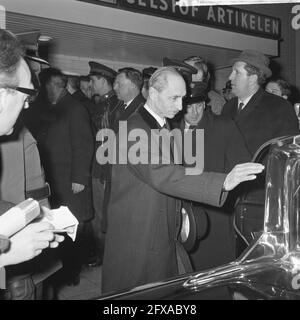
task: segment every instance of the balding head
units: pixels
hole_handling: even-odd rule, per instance
[[[158,91],[160,92],[167,87],[169,80],[170,82],[170,77],[178,77],[182,79],[183,80],[182,76],[177,72],[175,68],[171,67],[163,67],[156,70],[151,77],[149,81],[149,88],[153,87],[154,88]]]
[[[185,82],[181,75],[172,67],[162,67],[157,70],[151,77],[149,81],[149,96],[147,100],[147,105],[157,114],[162,117],[173,118],[182,108],[182,99],[186,93],[186,87]]]

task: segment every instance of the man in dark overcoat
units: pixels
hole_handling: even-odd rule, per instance
[[[183,166],[175,165],[172,156],[168,157],[162,151],[164,144],[159,149],[158,129],[167,126],[166,118],[173,118],[177,112],[182,109],[182,99],[186,93],[185,82],[175,69],[170,67],[165,67],[157,70],[150,79],[149,86],[149,96],[145,105],[141,108],[127,120],[128,134],[141,133],[136,139],[140,148],[133,153],[134,143],[131,138],[128,142],[128,148],[117,138],[116,144],[119,151],[117,158],[121,160],[112,166],[112,189],[108,213],[108,226],[106,238],[103,266],[102,283],[104,293],[133,287],[151,282],[158,281],[187,272],[192,270],[186,253],[177,239],[180,223],[180,209],[181,205],[177,198],[183,198],[206,203],[217,206],[221,206],[226,198],[226,191],[231,190],[242,181],[255,179],[255,174],[261,172],[263,166],[249,163],[237,166],[228,174],[206,172],[195,175],[188,174]],[[154,145],[150,146],[151,134],[154,138]],[[135,154],[139,157],[140,161],[134,158]],[[124,155],[127,162],[123,165]]]
[[[270,77],[272,73],[268,66],[270,60],[264,55],[259,52],[252,50],[245,50],[239,57],[234,60],[234,64],[229,78],[232,84],[232,92],[236,97],[232,99],[224,105],[222,114],[228,115],[235,121],[243,136],[247,147],[253,156],[258,148],[268,140],[285,135],[296,134],[299,132],[299,124],[292,105],[283,98],[265,92],[261,87],[266,78]]]
[[[131,115],[138,110],[141,105],[144,105],[145,100],[141,92],[143,82],[142,73],[134,68],[123,68],[118,71],[118,73],[114,82],[114,90],[119,100],[123,101],[123,105],[117,108],[113,128],[115,132],[118,132],[119,121],[123,121],[128,119]]]
[[[45,167],[46,176],[50,184],[52,194],[50,200],[52,207],[55,208],[61,205],[66,205],[79,221],[78,238],[77,244],[81,251],[77,253],[76,261],[78,262],[78,269],[80,269],[81,259],[84,259],[84,248],[81,248],[80,240],[84,233],[84,223],[93,218],[93,213],[91,209],[91,171],[92,159],[94,152],[94,146],[88,111],[66,91],[66,78],[58,69],[53,69],[48,72],[48,77],[46,81],[46,87],[48,98],[52,105],[48,115],[48,121],[46,125],[44,137],[40,144]],[[73,256],[65,260],[67,265],[71,260],[74,265],[69,267],[75,272],[76,267],[74,262],[76,249],[72,250],[73,246],[70,243],[70,250],[64,251],[64,257],[68,254]]]
[[[227,102],[224,106],[222,114],[230,116],[236,123],[245,141],[246,145],[252,157],[259,147],[266,142],[271,139],[286,135],[299,134],[298,121],[292,105],[286,100],[282,98],[266,92],[261,87],[265,81],[272,73],[269,67],[269,59],[260,52],[252,50],[245,50],[235,59],[229,79],[232,84],[232,92],[236,97]],[[255,202],[263,204],[260,207],[256,206],[256,215],[260,216],[255,223],[250,222],[254,227],[247,226],[249,233],[243,235],[250,241],[252,238],[251,234],[262,230],[264,213],[264,179],[256,182],[246,191],[249,195],[250,190],[255,193],[251,198],[256,199]],[[244,218],[247,214],[244,210],[244,213],[237,212],[236,217],[239,220],[242,214]],[[238,256],[245,247],[241,242],[239,243]],[[240,222],[238,228],[243,230],[242,224],[246,222]],[[257,214],[259,209],[262,214]],[[249,211],[250,216],[252,211]]]

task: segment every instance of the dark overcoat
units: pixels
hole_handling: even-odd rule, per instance
[[[247,146],[252,156],[253,156],[257,149],[268,140],[285,135],[293,135],[299,133],[299,124],[292,105],[286,100],[278,96],[266,92],[260,88],[252,97],[245,107],[239,114],[237,113],[238,99],[236,96],[224,105],[222,113],[223,115],[227,115],[234,119],[243,136]]]
[[[294,135],[299,134],[299,125],[297,117],[291,104],[286,100],[280,97],[266,92],[260,88],[253,96],[241,112],[237,113],[238,102],[238,98],[234,98],[225,104],[223,110],[223,115],[229,115],[236,123],[243,136],[248,149],[251,153],[252,157],[260,146],[271,139],[287,135]],[[245,204],[241,199],[235,209],[235,223],[238,229],[242,232],[244,237],[250,241],[255,233],[263,231],[265,190],[265,181],[263,174],[259,178],[248,183],[241,194],[247,197]],[[238,257],[245,248],[245,244],[238,236],[237,241],[237,255]],[[267,162],[267,156],[262,161],[265,165]]]
[[[178,241],[177,237],[180,225],[180,212],[181,204],[178,198],[182,198],[206,203],[217,206],[221,206],[226,197],[226,193],[222,193],[222,187],[226,174],[216,173],[205,173],[198,175],[187,175],[184,166],[169,164],[162,164],[162,156],[160,148],[150,147],[151,129],[160,129],[159,125],[146,109],[142,107],[128,119],[127,123],[130,133],[134,129],[141,129],[145,134],[140,137],[139,142],[141,158],[154,159],[159,159],[158,164],[134,164],[129,161],[125,164],[114,164],[112,171],[112,189],[108,212],[108,226],[105,247],[102,281],[104,293],[123,289],[165,279],[179,274],[179,261],[187,264],[183,267],[187,271],[191,271],[191,267],[186,260],[186,253]],[[128,142],[128,151],[136,142]],[[155,136],[158,132],[152,132]]]
[[[114,121],[113,128],[116,133],[118,132],[118,129],[119,121],[124,121],[126,120],[143,105],[145,104],[145,100],[142,94],[138,94],[133,100],[125,109],[121,106],[118,108],[117,108]]]
[[[46,124],[44,137],[41,141],[41,146],[47,179],[50,183],[52,195],[51,198],[52,202],[55,206],[66,205],[77,218],[80,222],[88,220],[94,215],[89,208],[91,208],[91,190],[90,186],[91,180],[91,167],[94,150],[94,145],[88,111],[67,92],[59,101],[56,105],[51,108],[48,121]],[[79,193],[73,194],[71,187],[72,183],[76,183],[84,185],[85,189]]]

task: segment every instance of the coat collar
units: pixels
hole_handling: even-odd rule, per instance
[[[161,129],[161,127],[155,118],[142,106],[138,111],[143,119],[150,128],[151,129]]]
[[[241,114],[236,114],[236,120],[238,121],[246,117],[251,113],[258,107],[260,106],[260,103],[262,98],[264,94],[264,90],[261,88],[259,88],[257,92],[253,95],[245,107],[240,113]],[[236,97],[236,111],[237,109],[238,100]]]
[[[121,111],[120,118],[120,120],[127,119],[128,119],[128,117],[140,107],[140,106],[145,104],[145,100],[143,96],[140,93],[139,95],[135,97],[131,103],[129,104],[125,110]]]

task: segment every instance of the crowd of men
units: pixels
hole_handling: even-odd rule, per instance
[[[1,140],[0,148],[2,157],[1,178],[1,202],[17,204],[27,197],[37,198],[52,209],[66,204],[79,221],[76,241],[53,234],[49,225],[31,224],[19,233],[29,230],[45,236],[45,243],[34,252],[2,263],[4,257],[13,252],[13,246],[0,254],[0,267],[18,264],[39,254],[46,246],[55,247],[63,241],[55,251],[56,257],[46,258],[46,263],[62,261],[62,266],[49,273],[52,283],[65,282],[71,285],[77,285],[82,265],[103,265],[102,284],[103,293],[123,290],[196,270],[202,270],[229,262],[242,252],[243,244],[236,237],[233,226],[235,201],[245,189],[264,189],[251,181],[262,175],[264,165],[250,162],[256,150],[268,140],[286,135],[299,134],[299,123],[293,107],[288,100],[290,93],[289,85],[282,79],[269,79],[272,74],[267,57],[256,50],[244,50],[232,63],[232,71],[222,95],[213,89],[206,60],[198,56],[188,57],[182,61],[164,58],[160,68],[149,67],[141,71],[131,67],[116,70],[94,61],[89,62],[90,74],[78,77],[68,76],[58,69],[51,67],[44,61],[24,57],[18,40],[7,31],[1,30],[0,92],[2,96],[0,114],[7,129],[3,129],[1,117],[1,135],[10,134],[14,125],[14,133]],[[115,134],[117,146],[123,142],[118,132],[120,123],[125,121],[128,131],[140,129],[150,138],[163,130],[178,129],[182,134],[183,154],[186,148],[184,136],[190,133],[193,153],[197,148],[197,129],[204,129],[204,166],[198,174],[188,175],[186,169],[193,167],[183,160],[179,165],[174,159],[174,144],[167,163],[159,143],[158,148],[148,147],[146,139],[139,137],[138,159],[158,159],[157,163],[131,162],[100,163],[98,149],[104,147],[108,138],[106,129]],[[39,260],[24,267],[8,267],[7,283],[11,283],[3,297],[26,299],[26,286],[30,282],[33,288],[30,298],[36,298],[36,283],[32,279],[38,272],[35,266],[39,264]],[[194,212],[196,233],[180,237],[184,212]],[[51,193],[43,193],[45,186],[39,155]],[[36,95],[30,102],[30,108],[19,114],[32,94]],[[32,69],[32,63],[45,64],[46,68]],[[124,149],[116,147],[116,153],[119,160]],[[138,141],[129,140],[127,151]],[[7,240],[15,244],[18,234]],[[14,297],[15,287],[20,288],[18,297]],[[37,83],[37,93],[33,89],[32,82]],[[5,51],[9,46],[11,58]],[[12,163],[18,157],[19,163]]]

